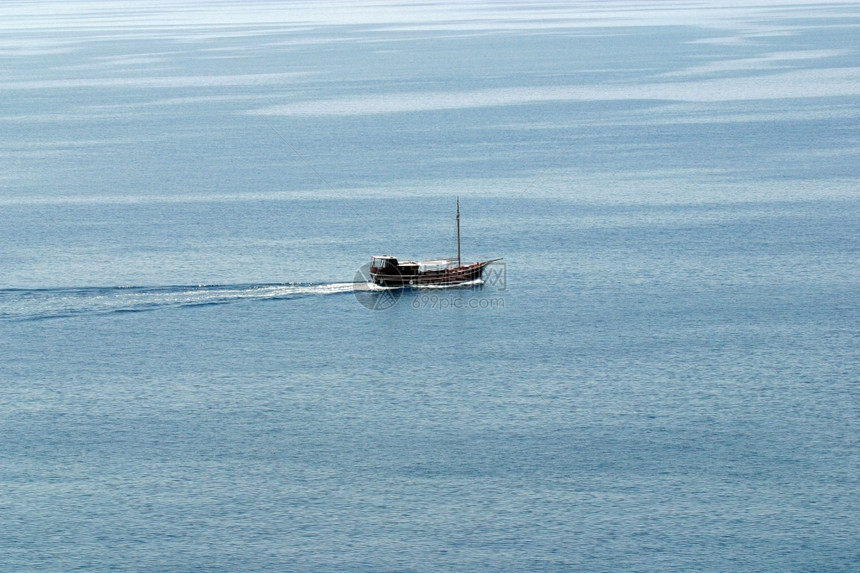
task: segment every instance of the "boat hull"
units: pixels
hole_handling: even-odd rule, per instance
[[[395,287],[436,285],[447,286],[473,281],[481,278],[484,269],[491,261],[484,261],[462,266],[442,269],[413,272],[371,271],[371,278],[374,283],[381,286]]]

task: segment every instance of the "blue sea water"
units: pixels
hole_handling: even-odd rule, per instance
[[[761,0],[732,7],[721,3],[500,3],[188,2],[169,4],[22,1],[0,7],[0,571],[858,571],[860,560],[860,58],[856,41],[860,10],[854,3],[815,4]],[[464,259],[504,258],[480,286],[381,292],[374,311],[352,278],[374,253],[431,259],[455,254],[455,197],[460,199]]]

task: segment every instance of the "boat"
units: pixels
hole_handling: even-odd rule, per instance
[[[500,260],[499,258],[463,264],[461,260],[459,198],[457,198],[456,220],[457,234],[457,259],[450,258],[421,261],[399,261],[395,256],[387,255],[378,255],[372,256],[370,266],[370,278],[374,284],[387,287],[430,286],[451,286],[466,283],[480,279],[485,268],[493,262]]]

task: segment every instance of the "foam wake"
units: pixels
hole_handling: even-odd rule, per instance
[[[352,282],[334,283],[297,283],[273,284],[125,287],[94,287],[55,289],[0,289],[0,320],[19,321],[67,317],[90,314],[104,314],[130,312],[141,312],[173,307],[185,307],[234,303],[243,301],[287,299],[314,296],[321,296],[352,292],[355,286]]]

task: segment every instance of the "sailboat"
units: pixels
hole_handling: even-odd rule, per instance
[[[457,198],[456,218],[457,236],[457,259],[441,259],[421,261],[408,261],[400,262],[396,257],[389,255],[378,255],[372,256],[370,266],[370,276],[374,284],[389,287],[422,286],[432,285],[451,286],[466,283],[480,279],[485,267],[500,258],[470,263],[462,264],[461,259],[459,198]]]

